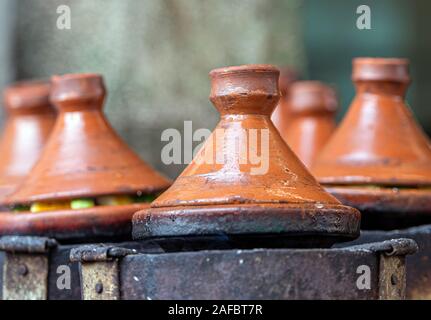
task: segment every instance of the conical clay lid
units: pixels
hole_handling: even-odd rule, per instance
[[[212,85],[210,99],[221,114],[221,121],[191,163],[169,189],[152,203],[152,208],[137,213],[134,218],[134,237],[210,234],[305,234],[319,236],[331,236],[352,237],[357,236],[359,225],[359,213],[354,209],[342,206],[335,198],[325,192],[284,142],[271,121],[270,116],[279,98],[278,83],[279,72],[275,67],[267,65],[248,65],[213,70],[210,74]]]
[[[150,167],[119,138],[102,113],[102,108],[106,93],[102,77],[95,74],[74,74],[52,77],[51,101],[58,108],[58,117],[49,140],[39,160],[18,190],[3,202],[8,205],[43,203],[57,203],[61,201],[123,195],[137,196],[157,193],[164,190],[170,185],[169,181]],[[16,233],[52,235],[58,238],[65,238],[78,236],[97,237],[101,234],[111,236],[130,232],[132,214],[138,210],[147,207],[146,203],[119,204],[114,206],[102,204],[94,207],[81,209],[63,209],[33,213],[27,212],[0,215],[0,231],[6,229],[5,234],[12,231]],[[12,221],[7,228],[7,219]]]
[[[331,192],[344,202],[368,211],[391,213],[390,217],[404,213],[431,213],[431,147],[430,142],[412,115],[404,100],[406,90],[410,80],[408,69],[408,60],[402,59],[368,58],[358,58],[353,61],[353,78],[357,92],[347,114],[330,140],[317,159],[312,171],[321,183],[331,188]]]
[[[14,191],[27,175],[39,157],[45,143],[54,124],[55,118],[55,112],[49,102],[49,95],[50,85],[48,81],[27,81],[14,84],[6,88],[4,92],[4,105],[6,113],[6,120],[2,135],[0,142],[0,200]]]
[[[156,193],[170,186],[168,180],[163,177],[149,166],[120,139],[106,119],[102,112],[102,107],[105,97],[105,88],[101,76],[90,74],[79,74],[53,77],[51,99],[60,112],[52,134],[40,159],[23,185],[8,199],[8,203],[26,203],[43,200],[52,200],[89,197],[117,194]]]
[[[318,81],[299,81],[292,84],[288,101],[288,105],[290,110],[289,119],[283,119],[289,123],[283,130],[279,130],[281,135],[288,145],[305,165],[309,168],[319,153],[325,145],[336,128],[335,115],[338,105],[337,97],[333,88]]]
[[[288,127],[290,123],[291,116],[291,109],[289,105],[290,94],[290,90],[293,84],[298,81],[299,77],[298,73],[289,67],[280,68],[279,84],[279,88],[281,95],[278,103],[274,111],[271,116],[271,119],[276,128],[281,132],[285,131]]]

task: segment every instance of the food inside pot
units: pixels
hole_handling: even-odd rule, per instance
[[[12,205],[12,212],[27,212],[29,211],[34,213],[47,211],[64,210],[76,210],[90,208],[98,206],[111,206],[124,205],[136,203],[150,203],[158,196],[148,194],[146,195],[115,195],[103,196],[92,198],[84,198],[69,200],[47,201],[33,203],[30,205]]]

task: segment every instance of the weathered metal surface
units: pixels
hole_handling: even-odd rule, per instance
[[[10,252],[0,251],[0,269],[2,276],[5,266],[6,258],[13,250],[20,251],[19,255],[25,259],[38,252],[37,257],[46,257],[48,264],[46,269],[47,277],[46,294],[37,293],[39,298],[45,298],[51,300],[77,300],[81,299],[81,291],[79,267],[78,263],[70,261],[70,251],[79,245],[62,245],[58,244],[54,247],[47,248],[46,243],[53,243],[52,239],[36,238],[15,236],[8,239],[14,239],[15,246],[3,238],[0,238],[0,245],[3,249],[7,249]],[[125,248],[120,250],[131,250],[129,248],[135,248],[145,252],[161,252],[160,246],[152,242],[124,242],[120,245]],[[4,297],[4,286],[11,281],[8,275],[5,280],[0,276],[0,298],[7,298],[8,292]],[[27,279],[14,276],[13,280],[16,285],[16,290],[21,290],[24,286]],[[28,296],[36,296],[35,290],[30,288],[24,293]],[[112,254],[114,256],[120,254],[113,249]],[[32,275],[28,272],[27,275]]]
[[[337,247],[348,246],[352,245],[398,238],[409,238],[417,242],[419,249],[416,254],[406,257],[406,299],[431,299],[431,225],[427,225],[425,226],[410,228],[402,230],[386,231],[362,231],[360,237],[356,240],[352,242],[337,245]]]
[[[71,250],[70,261],[81,262],[80,267],[82,290],[82,298],[85,300],[120,300],[120,282],[119,263],[120,259],[128,255],[135,254],[137,250],[118,247],[112,247],[104,245],[88,245]]]
[[[70,260],[73,262],[89,262],[106,261],[110,261],[117,258],[121,258],[128,255],[137,253],[136,249],[129,248],[119,247],[103,244],[98,244],[94,245],[86,245],[75,248],[71,250],[70,255]]]
[[[381,275],[391,278],[394,274],[402,279],[402,266],[396,265],[392,268],[381,263],[381,257],[386,256],[390,262],[394,259],[403,259],[404,255],[414,253],[417,247],[414,241],[407,239],[400,239],[386,242],[336,249],[281,249],[221,250],[148,254],[141,253],[126,256],[118,261],[120,287],[118,294],[109,297],[115,299],[279,299],[377,299],[402,298],[404,281],[388,282]],[[88,267],[92,273],[99,263],[93,260],[89,262],[82,261],[82,270]],[[115,268],[106,270],[108,275],[103,281],[115,281],[110,285],[117,286],[117,278],[113,278],[109,275],[118,272]],[[89,280],[88,286],[92,296],[99,288],[93,278]],[[103,270],[108,267],[107,261],[100,261]],[[103,283],[103,288],[110,284]],[[401,293],[398,297],[393,292]],[[387,285],[383,291],[382,284]]]
[[[380,256],[379,289],[379,299],[384,300],[398,300],[405,299],[406,287],[406,275],[405,260],[405,256],[396,256],[383,254]]]
[[[48,256],[44,254],[28,254],[6,253],[3,275],[3,300],[45,300],[48,296]]]
[[[117,259],[113,261],[96,263],[94,262],[87,263],[81,267],[82,298],[85,300],[120,300],[119,268]]]
[[[45,300],[48,296],[48,271],[49,273],[48,259],[49,251],[57,246],[57,241],[47,238],[29,237],[5,236],[0,238],[0,250],[5,251],[3,256],[2,289],[2,298],[5,300]]]
[[[53,248],[55,248],[58,244],[56,240],[44,237],[17,236],[4,236],[0,238],[0,250],[8,252],[17,253],[47,253]]]

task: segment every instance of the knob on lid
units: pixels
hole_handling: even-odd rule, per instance
[[[402,82],[409,83],[410,79],[408,67],[409,63],[408,59],[396,58],[355,58],[353,61],[353,68],[352,77],[353,81],[387,81]]]
[[[53,110],[49,102],[50,86],[49,81],[39,80],[34,80],[32,81],[24,81],[16,83],[8,87],[4,91],[4,104],[8,113],[14,114],[19,113],[33,114],[46,112],[51,114]]]
[[[305,113],[312,112],[335,113],[338,104],[335,92],[333,88],[318,81],[299,81],[292,84],[290,89],[289,104],[290,108],[293,113]]]

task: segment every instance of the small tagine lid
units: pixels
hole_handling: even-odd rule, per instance
[[[320,232],[330,233],[336,229],[326,228],[326,224],[335,216],[330,214],[336,212],[338,227],[343,228],[344,235],[352,236],[357,233],[359,225],[359,215],[355,209],[344,207],[321,187],[285,143],[271,121],[270,116],[279,98],[278,80],[279,70],[270,65],[247,65],[215,69],[210,74],[212,83],[210,99],[221,114],[221,120],[209,138],[190,164],[169,189],[153,202],[150,209],[139,212],[134,216],[134,234],[137,239],[147,235],[171,235],[201,233],[264,233],[303,232],[313,232],[319,228]],[[326,221],[320,220],[319,215],[325,211]],[[347,216],[349,221],[347,228],[344,223]],[[168,216],[173,222],[169,223]]]
[[[337,110],[338,104],[335,90],[331,87],[319,81],[297,81],[291,85],[289,100],[290,109],[294,116],[315,113],[334,114]]]
[[[321,183],[335,185],[357,185],[406,186],[431,186],[431,143],[416,121],[404,101],[405,92],[410,81],[407,59],[363,58],[353,59],[353,77],[357,90],[357,94],[343,120],[315,162],[312,171]]]
[[[51,136],[39,160],[28,177],[17,191],[7,199],[7,204],[24,203],[62,199],[93,197],[101,195],[132,194],[142,193],[147,194],[155,193],[165,189],[169,186],[169,181],[150,167],[120,139],[106,119],[102,112],[102,108],[106,93],[102,77],[96,74],[71,74],[62,76],[53,76],[52,81],[51,101],[57,107],[59,114]]]
[[[22,81],[14,84],[6,88],[3,95],[4,101],[4,105],[7,116],[5,125],[0,142],[0,197],[3,197],[15,190],[29,172],[41,153],[43,145],[47,139],[55,120],[55,113],[49,101],[50,82],[46,81]]]

